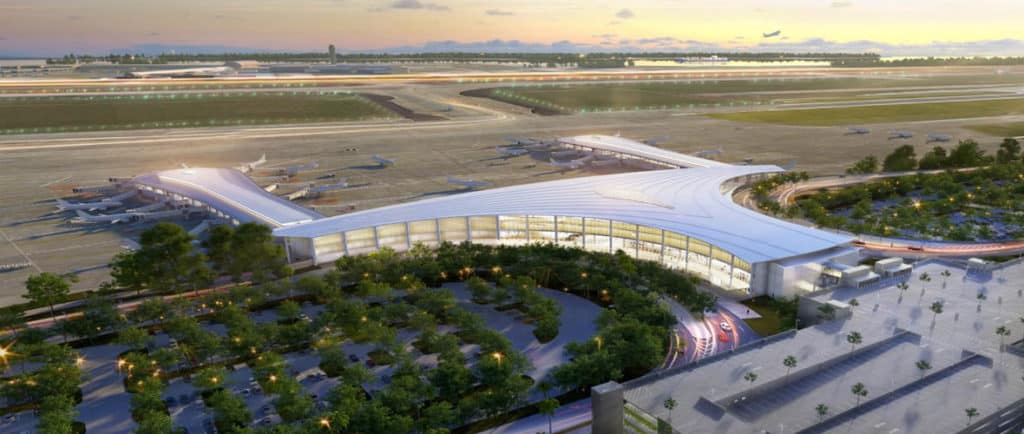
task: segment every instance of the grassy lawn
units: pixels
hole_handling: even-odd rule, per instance
[[[376,104],[356,95],[344,94],[303,94],[284,92],[272,94],[145,94],[115,97],[59,97],[0,99],[0,134],[13,134],[69,131],[196,127],[245,124],[265,124],[356,120],[394,117],[392,113]]]
[[[879,89],[891,89],[905,87],[938,87],[961,85],[992,85],[1024,83],[1024,75],[946,75],[944,76],[887,78],[817,78],[785,79],[771,78],[667,82],[640,82],[520,86],[491,89],[489,97],[522,105],[541,107],[565,112],[700,107],[758,105],[770,103],[781,98],[794,99],[805,97],[828,99],[834,97],[818,94],[785,94],[780,92],[805,91],[850,91],[833,94],[836,101],[851,100],[865,97],[880,98],[869,94],[877,93]],[[951,90],[946,94],[961,94],[965,92]]]
[[[725,113],[719,113],[708,115],[715,118],[745,122],[808,126],[836,126],[841,125],[883,123],[1000,116],[1024,113],[1024,99],[997,100],[887,105],[795,110],[783,110]]]
[[[778,307],[777,303],[767,297],[759,297],[743,301],[742,304],[759,314],[762,318],[750,319],[744,320],[755,332],[764,337],[770,336],[791,328],[792,324],[784,324],[783,314]]]
[[[1001,137],[1015,137],[1024,136],[1024,122],[1007,122],[1009,123],[997,124],[983,124],[967,126],[969,129],[994,136]]]

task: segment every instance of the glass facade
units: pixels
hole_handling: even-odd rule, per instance
[[[456,217],[383,225],[318,237],[312,241],[317,256],[323,260],[347,254],[351,255],[365,253],[387,246],[401,252],[416,243],[435,245],[443,241],[458,243],[469,240],[476,243],[487,244],[521,245],[529,243],[555,243],[559,245],[609,253],[620,250],[639,259],[659,262],[670,268],[689,272],[727,289],[748,291],[751,279],[752,265],[734,256],[727,251],[695,238],[657,228],[603,219],[566,216],[510,215]]]

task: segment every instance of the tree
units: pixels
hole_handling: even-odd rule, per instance
[[[952,274],[949,269],[944,269],[940,274],[940,275],[943,279],[943,288],[945,288],[947,283],[948,279]]]
[[[248,222],[240,225],[235,229],[230,240],[230,255],[227,270],[235,281],[240,281],[242,275],[246,272],[251,272],[253,281],[259,283],[269,280],[272,276],[283,277],[288,273],[284,249],[274,242],[271,230],[268,226],[253,222]]]
[[[912,145],[902,145],[885,157],[883,164],[883,172],[894,172],[913,171],[917,166],[917,162],[915,150]]]
[[[819,403],[815,408],[815,410],[818,416],[819,420],[819,422],[828,414],[830,410],[828,406],[822,403]]]
[[[830,320],[834,319],[835,310],[834,306],[828,303],[821,304],[817,309],[820,313],[818,315],[819,319]]]
[[[976,141],[972,140],[962,140],[950,152],[947,161],[949,167],[954,167],[958,168],[967,167],[976,167],[984,165],[988,163],[990,159],[984,155],[985,153]]]
[[[19,306],[8,306],[10,307],[0,309],[0,331],[4,331],[8,330],[12,332],[16,332],[20,329],[24,328],[26,324],[23,314],[23,309]]]
[[[851,387],[851,393],[855,395],[856,399],[856,406],[859,406],[860,399],[867,396],[869,392],[866,387],[863,383],[858,382]]]
[[[490,301],[493,290],[491,286],[483,279],[477,276],[472,276],[466,280],[467,287],[471,293],[474,301],[480,303],[486,303]]]
[[[116,340],[115,341],[119,344],[125,345],[134,350],[139,350],[146,347],[150,343],[151,338],[148,332],[144,329],[133,326],[121,330]]]
[[[851,351],[858,345],[862,343],[862,335],[858,332],[854,331],[846,335],[847,342],[851,344]]]
[[[245,402],[240,398],[235,396],[228,391],[222,389],[216,391],[209,397],[208,401],[213,408],[215,425],[218,431],[227,432],[233,432],[238,428],[245,426],[252,419],[252,415]]]
[[[1000,325],[1002,326],[997,327],[995,331],[995,332],[999,337],[1000,335],[1000,344],[1001,348],[1005,346],[1004,343],[1004,339],[1005,337],[1010,335],[1010,330],[1005,326]]]
[[[920,360],[915,363],[916,367],[919,369],[922,379],[925,374],[925,372],[931,369],[932,367],[928,361],[924,360]]]
[[[73,400],[69,395],[61,394],[43,396],[42,400],[39,407],[39,416],[38,427],[40,432],[50,434],[73,434],[73,429],[74,419],[77,413],[74,409],[75,404]]]
[[[935,146],[932,150],[923,155],[920,160],[919,165],[919,170],[933,170],[945,168],[947,165],[947,159],[948,157],[947,152],[942,146]]]
[[[196,387],[204,391],[208,391],[223,387],[227,379],[227,372],[223,367],[215,366],[204,368],[193,374],[192,384]]]
[[[968,427],[970,425],[973,418],[978,416],[980,414],[978,410],[974,407],[970,407],[970,408],[965,409],[965,414],[967,415],[968,419],[967,423]]]
[[[938,314],[942,313],[944,307],[942,302],[940,301],[936,301],[931,304],[930,309],[933,313],[933,322],[934,322]]]
[[[797,366],[798,363],[797,358],[791,355],[787,355],[783,360],[783,364],[787,369],[787,377],[792,369]]]
[[[751,383],[755,382],[758,378],[758,374],[752,371],[750,371],[745,374],[743,378]]]
[[[868,174],[877,173],[879,165],[878,159],[872,155],[864,158],[858,161],[852,166],[845,171],[849,174]]]
[[[133,265],[142,269],[135,272],[148,277],[146,283],[148,287],[158,291],[178,292],[187,287],[188,279],[200,275],[207,274],[205,261],[205,257],[199,254],[193,254],[192,237],[179,225],[168,222],[161,222],[140,234],[140,248],[134,254],[139,257],[133,261]]]
[[[229,225],[218,225],[211,228],[206,239],[203,243],[203,247],[206,249],[207,255],[213,264],[216,270],[223,272],[227,270],[229,265],[232,254],[231,242],[236,231]]]
[[[676,400],[670,396],[670,397],[666,399],[663,403],[664,408],[667,410],[669,418],[669,424],[672,425],[672,412],[677,405],[678,404]]]
[[[28,278],[25,284],[27,292],[23,297],[27,299],[34,304],[44,305],[49,307],[52,320],[56,321],[55,316],[54,305],[64,301],[70,292],[70,283],[78,279],[72,275],[67,275],[63,276],[48,272],[44,272],[37,275],[33,275]]]
[[[537,404],[539,412],[547,417],[548,421],[548,433],[553,434],[554,432],[552,428],[552,419],[555,411],[559,406],[559,400],[552,398],[548,398],[541,401]]]
[[[183,428],[179,427],[175,427],[172,418],[167,414],[163,412],[150,412],[145,414],[143,418],[139,421],[139,425],[134,432],[137,434],[180,434],[184,432]]]
[[[114,280],[115,285],[122,288],[135,291],[137,295],[141,295],[141,291],[146,287],[149,279],[147,272],[147,268],[148,264],[143,264],[144,256],[132,251],[127,251],[116,254],[110,262],[111,276]]]
[[[996,155],[996,162],[1002,164],[1010,163],[1018,161],[1021,159],[1021,145],[1015,138],[1005,138],[1000,145]]]
[[[296,302],[292,300],[286,300],[279,305],[277,309],[277,314],[280,320],[287,322],[292,322],[297,320],[302,313],[300,305]]]

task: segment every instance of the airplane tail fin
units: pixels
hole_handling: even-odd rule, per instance
[[[75,210],[77,216],[83,220],[88,220],[91,216],[83,211],[84,210]]]

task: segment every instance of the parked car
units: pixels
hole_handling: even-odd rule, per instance
[[[727,322],[725,321],[723,321],[719,324],[722,330],[727,332],[732,330],[732,329],[731,325]]]

